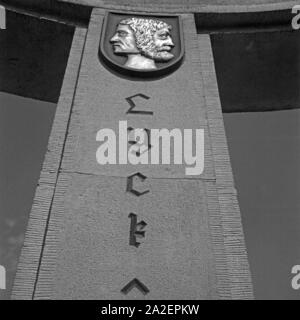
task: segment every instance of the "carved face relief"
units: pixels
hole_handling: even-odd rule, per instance
[[[127,76],[149,77],[162,75],[167,73],[168,71],[175,70],[180,63],[184,55],[184,45],[181,19],[179,16],[163,15],[152,15],[144,16],[140,14],[131,15],[126,13],[108,12],[106,15],[102,32],[100,49],[99,53],[101,60],[113,69],[119,71]]]
[[[119,24],[116,31],[115,35],[111,38],[110,42],[112,43],[115,55],[116,54],[135,54],[139,53],[139,51],[136,46],[136,42],[133,30],[131,29],[129,25]]]
[[[170,31],[167,27],[156,31],[156,32],[153,37],[154,44],[155,44],[154,54],[153,56],[154,60],[163,62],[164,61],[168,61],[175,57],[174,56],[174,55],[170,52],[174,46],[174,45],[170,32]]]
[[[118,25],[115,35],[110,40],[113,46],[114,52],[116,54],[128,55],[128,59],[125,66],[135,69],[157,69],[155,62],[165,62],[170,60],[175,56],[170,52],[174,46],[174,45],[170,32],[172,27],[160,20],[140,18],[130,18],[121,21]]]

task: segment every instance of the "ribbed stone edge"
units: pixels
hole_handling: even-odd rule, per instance
[[[62,87],[59,101],[57,107],[55,116],[41,173],[31,211],[26,233],[23,247],[19,261],[11,298],[16,299],[29,300],[33,299],[37,279],[43,250],[44,242],[47,231],[48,222],[62,158],[74,97],[86,34],[86,29],[76,27],[75,31]]]
[[[237,199],[237,194],[235,189],[230,160],[227,144],[222,112],[219,95],[210,38],[208,35],[198,35],[201,66],[207,110],[209,126],[209,133],[211,140],[215,167],[216,181],[215,186],[211,185],[211,188],[216,188],[218,196],[218,200],[222,226],[225,252],[227,263],[228,274],[229,280],[227,284],[230,288],[232,299],[253,299],[253,292],[252,281],[248,261],[239,206]],[[222,269],[223,260],[221,263],[220,272]]]
[[[65,197],[71,182],[72,175],[68,174],[60,173],[58,179],[50,217],[42,258],[34,295],[34,300],[56,300],[54,284],[55,272],[57,269],[57,257],[62,247],[61,244],[65,230],[64,222],[65,210],[64,203]]]
[[[65,146],[63,159],[62,164],[62,172],[68,172],[67,168],[72,168],[74,161],[75,151],[77,146],[79,142],[79,136],[81,131],[82,125],[80,119],[81,106],[84,105],[84,98],[82,95],[81,90],[77,90],[76,95],[74,101],[72,117],[70,121],[69,130],[69,134]],[[103,21],[106,11],[101,9],[93,9],[90,19],[86,41],[86,48],[89,48],[90,42],[94,40],[93,36],[95,32],[100,34],[100,30],[93,28],[94,24],[98,22],[102,26]],[[78,80],[78,89],[85,85],[84,84],[86,80],[88,70],[86,67],[91,57],[94,53],[89,52],[89,50],[86,50],[83,55],[79,79]],[[70,170],[73,172],[75,170]],[[99,18],[101,21],[99,22]]]
[[[57,269],[57,257],[61,249],[61,243],[64,233],[64,215],[65,211],[64,202],[66,194],[72,180],[72,173],[68,172],[65,172],[63,163],[67,161],[72,163],[75,149],[77,144],[78,135],[81,128],[77,106],[81,104],[82,100],[79,91],[81,90],[76,90],[76,94],[73,99],[72,114],[68,128],[68,135],[64,147],[64,151],[62,163],[55,191],[50,219],[49,218],[48,230],[45,242],[44,251],[34,297],[35,300],[52,300],[56,299],[56,294],[54,284],[55,273]],[[90,20],[89,26],[85,36],[85,45],[83,50],[76,88],[80,88],[85,80],[85,69],[86,59],[89,59],[88,53],[89,43],[92,39],[90,36],[93,25],[97,20],[99,16],[92,14]],[[100,16],[104,17],[105,12],[100,9]]]
[[[289,10],[295,5],[298,4],[296,0],[294,1],[286,1],[270,3],[260,4],[251,4],[245,1],[245,5],[238,4],[226,5],[202,4],[186,5],[172,4],[172,3],[157,5],[153,5],[143,2],[143,4],[131,4],[133,5],[125,4],[111,4],[104,0],[57,0],[60,2],[64,2],[102,8],[110,10],[133,11],[151,12],[188,13],[208,12],[231,13],[257,12],[266,11]]]

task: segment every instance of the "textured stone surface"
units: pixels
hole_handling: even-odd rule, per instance
[[[175,181],[167,179],[148,179],[144,187],[151,192],[139,198],[132,194],[126,192],[126,178],[117,178],[74,174],[72,175],[62,175],[52,213],[54,217],[62,215],[62,246],[59,250],[58,263],[53,274],[49,273],[49,264],[47,260],[53,249],[53,241],[57,236],[57,226],[51,221],[54,230],[49,230],[47,243],[35,298],[48,298],[45,291],[52,277],[54,278],[54,290],[49,298],[68,299],[121,299],[125,298],[150,299],[208,299],[217,298],[214,267],[208,222],[208,213],[205,194],[205,183],[198,180],[188,181],[180,179]],[[130,213],[135,213],[139,221],[143,220],[147,223],[145,237],[136,239],[141,243],[138,248],[129,245]],[[135,290],[126,296],[119,291],[133,278],[139,278],[151,292],[146,296]],[[65,191],[63,187],[65,180],[69,180],[69,186]]]
[[[68,134],[64,152],[63,165],[58,176],[55,168],[55,194],[50,209],[46,201],[44,211],[49,214],[46,222],[32,213],[31,222],[43,223],[35,240],[28,229],[27,240],[30,248],[36,251],[34,257],[40,256],[39,270],[31,273],[21,272],[15,291],[15,297],[29,297],[30,283],[23,292],[22,282],[28,276],[36,278],[32,294],[33,299],[76,299],[80,298],[109,299],[133,298],[138,299],[223,299],[252,298],[252,289],[239,212],[233,181],[214,69],[209,36],[197,36],[193,15],[186,14],[182,15],[187,52],[184,63],[181,68],[168,77],[154,81],[138,82],[123,79],[103,68],[98,60],[98,48],[104,10],[94,9],[87,36],[75,97],[70,126],[65,123]],[[134,124],[148,124],[156,128],[162,125],[184,128],[196,128],[202,125],[206,131],[207,161],[208,172],[202,176],[189,179],[181,173],[171,175],[166,172],[141,171],[148,177],[144,182],[134,182],[140,191],[149,190],[147,194],[139,197],[127,192],[127,171],[100,171],[96,169],[91,156],[97,150],[97,144],[90,143],[89,139],[94,139],[97,122],[109,127],[122,116],[124,94],[136,94],[136,87],[154,95],[154,108],[158,115],[150,123],[138,117]],[[147,223],[145,238],[137,238],[141,244],[139,249],[129,245],[130,220],[127,216],[132,212]],[[119,292],[132,278],[139,278],[151,292],[144,296],[136,289],[125,295]],[[25,252],[20,267],[29,265],[31,255]],[[43,208],[44,202],[38,202],[35,209]]]
[[[281,0],[252,0],[246,4],[244,0],[200,0],[153,0],[149,1],[137,0],[125,2],[122,0],[58,0],[58,1],[89,5],[96,7],[121,9],[142,10],[150,10],[154,11],[159,8],[167,11],[188,12],[207,11],[234,12],[270,10],[277,10],[290,8],[297,3],[297,1]]]
[[[195,49],[196,37],[194,26],[191,32],[185,32],[184,38],[186,55],[183,63],[177,71],[164,78],[153,81],[133,81],[115,76],[99,62],[98,54],[101,29],[101,24],[95,25],[90,31],[90,36],[87,40],[87,46],[89,50],[85,52],[78,87],[70,129],[72,134],[67,141],[64,158],[62,166],[64,171],[106,175],[121,176],[125,177],[137,171],[141,171],[149,177],[188,178],[196,178],[192,176],[186,176],[184,165],[99,165],[96,160],[96,151],[101,143],[96,141],[96,134],[98,130],[106,128],[112,129],[118,134],[119,120],[126,120],[129,126],[136,128],[160,129],[165,128],[170,130],[175,128],[184,129],[204,129],[205,135],[205,171],[200,177],[213,179],[213,163],[211,159],[211,150],[209,141],[205,105],[203,96],[197,92],[202,92],[202,83],[196,83],[200,88],[195,88],[193,77],[193,69],[198,67],[193,60],[196,56]],[[153,116],[147,115],[126,114],[130,106],[125,98],[141,93],[151,98],[147,100],[138,97],[134,100],[137,105],[137,110],[153,111]],[[184,21],[186,31],[191,26]]]
[[[194,89],[193,81],[187,82],[188,78],[193,78],[193,61],[197,39],[192,17],[186,15],[183,22],[188,53],[185,63],[180,70],[169,77],[151,82],[132,82],[118,77],[101,66],[98,61],[98,46],[103,16],[101,11],[96,11],[90,25],[77,88],[69,134],[66,145],[62,171],[75,173],[61,173],[57,186],[50,219],[46,242],[34,299],[69,299],[90,298],[103,299],[144,298],[137,289],[126,296],[119,291],[132,279],[137,278],[149,288],[150,292],[145,298],[154,299],[184,298],[213,299],[219,298],[212,243],[210,236],[208,208],[206,197],[206,185],[204,179],[187,180],[183,174],[174,176],[160,172],[155,175],[149,169],[140,171],[148,177],[145,183],[133,184],[137,189],[151,191],[140,198],[126,191],[128,171],[120,172],[104,167],[96,171],[94,155],[98,145],[88,142],[95,137],[95,128],[114,127],[117,119],[131,118],[124,113],[129,108],[124,98],[146,89],[142,93],[154,96],[153,105],[155,115],[149,124],[139,116],[130,125],[150,125],[157,129],[163,125],[167,127],[196,128],[206,123],[206,112],[203,98]],[[129,234],[130,220],[127,216],[132,212],[147,223],[145,239],[139,240],[142,244],[138,249],[129,245]],[[181,110],[184,102],[189,111],[185,117]],[[207,157],[207,162],[213,164],[211,152]],[[211,168],[210,179],[214,181],[214,174]],[[184,89],[180,77],[186,79]]]

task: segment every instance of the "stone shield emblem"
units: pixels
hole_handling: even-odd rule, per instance
[[[184,45],[181,19],[179,16],[163,15],[148,15],[108,12],[105,17],[101,35],[100,50],[99,54],[100,60],[113,70],[128,76],[152,77],[161,76],[170,73],[178,68],[183,59],[184,53]]]

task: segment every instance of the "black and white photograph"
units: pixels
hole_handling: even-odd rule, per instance
[[[184,319],[200,318],[202,300],[300,300],[300,1],[282,0],[0,0],[0,303],[9,300],[94,300],[98,316],[90,319],[178,316]]]

